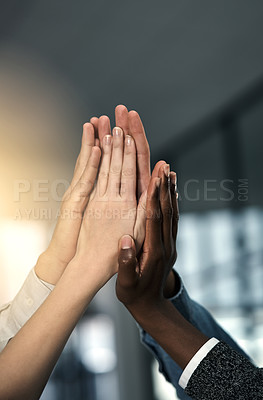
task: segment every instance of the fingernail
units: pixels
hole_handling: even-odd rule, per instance
[[[132,137],[130,135],[126,135],[125,141],[126,139],[126,145],[129,146],[132,144]]]
[[[105,135],[104,137],[104,141],[106,145],[110,145],[111,143],[111,135]]]
[[[118,127],[114,127],[113,130],[113,135],[116,136],[121,136],[122,134],[122,129]]]
[[[121,248],[124,249],[128,249],[132,247],[132,241],[130,236],[128,235],[126,235],[122,237],[121,242]]]
[[[170,165],[168,164],[166,164],[164,168],[164,172],[167,178],[168,177],[169,179],[170,173]]]

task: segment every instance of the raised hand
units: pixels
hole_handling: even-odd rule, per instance
[[[98,128],[102,143],[102,158],[97,183],[92,194],[85,211],[77,245],[77,250],[75,258],[81,264],[85,264],[87,269],[91,274],[95,274],[100,287],[117,271],[118,243],[119,239],[124,233],[134,234],[137,211],[136,190],[136,150],[134,141],[132,137],[128,135],[124,136],[122,129],[118,127],[113,128],[113,135],[107,134],[102,136],[100,129],[105,130],[107,122],[106,117],[101,117]]]
[[[128,112],[127,108],[123,105],[118,105],[115,109],[115,115],[116,125],[122,127],[125,134],[130,134],[134,139],[136,144],[137,158],[137,189],[138,199],[147,188],[150,180],[151,175],[150,164],[150,151],[148,142],[146,137],[144,128],[142,122],[138,113],[133,110]]]
[[[94,129],[92,123],[86,123],[83,127],[81,150],[77,160],[72,181],[62,200],[59,218],[52,238],[47,250],[39,257],[35,270],[38,276],[42,279],[50,283],[56,284],[68,264],[75,255],[80,228],[84,211],[86,207],[96,179],[101,155],[101,150],[96,144]]]
[[[145,235],[145,226],[146,216],[145,212],[146,208],[146,191],[151,177],[150,160],[150,151],[144,128],[139,114],[135,110],[130,111],[123,105],[118,105],[115,109],[115,125],[121,127],[124,133],[124,136],[128,135],[132,136],[135,142],[136,150],[136,155],[137,176],[136,189],[138,206],[137,207],[137,216],[135,229],[136,245],[137,251],[143,242]],[[110,133],[110,121],[108,117],[104,115],[99,118],[95,117],[91,118],[90,121],[93,125],[95,130],[96,136],[99,140],[102,146],[104,136]],[[152,176],[154,177],[158,176],[158,172],[161,165],[166,163],[164,161],[159,161],[152,172]]]
[[[121,238],[120,242],[119,261],[119,270],[116,285],[116,293],[118,298],[129,310],[133,314],[141,313],[150,308],[155,304],[162,302],[165,298],[164,291],[167,277],[176,259],[176,243],[178,216],[178,208],[176,190],[176,174],[171,172],[169,181],[169,165],[163,164],[159,169],[159,177],[152,177],[148,188],[146,212],[147,217],[146,224],[146,235],[142,251],[137,260],[133,238],[127,235]]]
[[[45,252],[39,257],[35,270],[38,276],[42,279],[50,283],[56,284],[64,271],[67,265],[75,255],[83,214],[89,200],[93,188],[97,173],[100,157],[100,153],[99,146],[104,152],[104,137],[111,134],[110,120],[106,115],[99,118],[93,117],[89,123],[84,124],[81,151],[77,160],[73,178],[71,183],[63,198],[60,211],[60,215],[50,244]],[[145,230],[146,188],[150,178],[150,156],[149,147],[141,120],[137,112],[133,111],[128,112],[125,106],[120,105],[116,107],[115,114],[116,120],[123,129],[125,136],[130,134],[135,141],[135,147],[137,150],[137,156],[136,160],[137,168],[137,179],[136,188],[138,201],[136,222],[134,228],[134,235],[136,239],[137,248],[139,248],[144,240]],[[153,172],[153,176],[159,173],[157,167]],[[159,166],[165,162],[159,162]]]
[[[148,191],[147,204],[147,212],[146,235],[142,253],[137,259],[133,239],[127,235],[121,238],[119,256],[119,270],[116,285],[116,293],[119,300],[123,303],[143,329],[151,335],[183,370],[192,358],[208,339],[204,334],[199,331],[185,319],[165,296],[165,288],[170,270],[176,259],[176,251],[175,242],[177,233],[178,211],[176,194],[175,190],[176,180],[175,172],[170,174],[171,186],[169,188],[169,180],[165,172],[167,165],[160,167],[159,178],[151,178]]]
[[[124,133],[124,136],[128,135],[132,136],[135,142],[137,155],[137,197],[140,198],[147,188],[151,177],[150,162],[150,150],[143,125],[139,115],[135,110],[130,111],[123,105],[118,105],[115,109],[115,122],[116,126],[121,127]],[[101,145],[103,142],[103,137],[111,132],[110,121],[106,115],[99,118],[93,117],[89,120],[93,124],[97,137],[99,138]]]

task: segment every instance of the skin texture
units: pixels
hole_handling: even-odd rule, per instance
[[[171,173],[171,182],[170,178],[169,164],[163,164],[158,171],[158,177],[152,177],[148,190],[146,212],[147,216],[146,223],[146,235],[141,254],[137,260],[134,246],[127,250],[121,248],[119,258],[119,270],[116,289],[117,296],[125,305],[138,308],[147,308],[152,302],[153,298],[158,301],[164,298],[164,291],[166,279],[170,271],[176,260],[176,243],[178,214],[178,209],[176,191],[176,177],[175,173]],[[124,255],[130,259],[131,263],[127,262],[126,269],[122,268],[123,264]],[[129,290],[125,283],[128,278],[128,283],[134,283]],[[158,290],[158,295],[152,294]],[[138,300],[140,303],[136,306]],[[126,237],[126,241],[130,237]],[[148,294],[150,297],[148,301]]]
[[[83,127],[81,150],[77,160],[72,181],[68,189],[63,197],[60,209],[60,215],[52,238],[48,248],[39,258],[35,268],[36,274],[42,279],[52,284],[56,284],[70,261],[75,255],[78,237],[82,221],[82,217],[95,181],[101,156],[101,151],[99,147],[95,145],[94,129],[91,123],[86,123]]]
[[[59,356],[76,324],[100,286],[97,274],[85,268],[75,254],[60,278],[54,290],[42,305],[20,330],[14,338],[9,342],[0,355],[0,400],[34,400],[39,398]],[[62,203],[62,208],[74,205],[81,208],[73,208],[74,212],[81,213],[83,205],[90,197],[98,170],[101,152],[99,147],[93,147],[88,162],[81,173],[78,163],[74,174],[76,185],[72,185],[72,194],[69,199],[65,198],[65,202],[70,202],[66,205]],[[59,251],[63,252],[64,243],[59,234],[63,234],[63,229],[72,226],[74,219],[68,221],[60,220],[53,238],[58,242],[57,254],[52,254],[53,261],[58,257]],[[43,274],[48,270],[49,264],[43,264]],[[83,177],[83,183],[80,188],[74,189],[81,182]],[[65,239],[69,238],[66,230]],[[123,160],[119,159],[120,166]],[[76,225],[80,222],[77,218]]]
[[[171,184],[167,176],[167,164],[159,169],[159,178],[152,177],[149,186],[147,200],[147,207],[146,236],[141,254],[136,259],[136,251],[133,238],[127,235],[121,238],[119,253],[119,270],[116,285],[116,293],[118,298],[126,307],[136,320],[163,348],[173,359],[183,369],[208,338],[186,321],[165,296],[166,279],[176,259],[176,242],[178,215],[177,197],[175,192],[176,178],[174,173],[170,174]]]
[[[77,322],[96,293],[117,270],[118,240],[124,234],[132,235],[135,239],[134,246],[141,247],[145,234],[146,203],[147,197],[146,189],[150,179],[150,159],[149,148],[139,115],[134,111],[128,112],[125,106],[117,106],[116,111],[116,120],[121,128],[118,135],[113,135],[110,140],[105,136],[111,133],[108,117],[103,116],[84,125],[81,150],[76,165],[72,182],[63,199],[60,216],[52,240],[47,250],[40,256],[35,269],[38,277],[57,286],[42,305],[21,329],[0,354],[0,400],[34,400],[39,398],[57,360]],[[117,216],[131,211],[131,218],[107,218],[107,210],[116,211]],[[169,275],[164,286],[172,292],[175,288],[173,274]],[[165,161],[159,161],[153,170],[152,179],[158,179],[159,171]],[[94,217],[98,209],[100,213],[99,220]],[[97,169],[101,160],[100,174]],[[97,186],[93,185],[98,177]],[[146,226],[150,225],[148,218]]]
[[[140,244],[143,242],[145,235],[146,203],[146,192],[151,178],[150,157],[150,150],[143,124],[139,115],[135,110],[129,111],[127,109],[124,105],[118,105],[115,110],[115,118],[116,126],[121,127],[125,135],[129,134],[133,137],[135,142],[137,155],[137,202],[138,200],[137,212],[138,216],[136,230],[136,250],[140,250]],[[109,117],[105,116],[98,118],[94,117],[89,121],[93,124],[95,131],[95,135],[102,141],[104,135],[108,134],[111,130]],[[168,298],[176,294],[179,284],[173,272],[171,270],[166,278],[164,289],[164,295]],[[165,164],[165,161],[159,161],[152,172],[152,178],[158,177],[160,167]]]
[[[0,354],[0,400],[12,399],[27,400],[34,400],[39,398],[57,360],[75,326],[93,297],[109,278],[116,272],[118,252],[118,239],[127,231],[131,234],[135,233],[136,219],[136,186],[136,154],[134,140],[126,134],[124,144],[122,131],[119,127],[117,136],[115,128],[112,139],[104,138],[102,149],[94,145],[88,162],[80,168],[80,160],[77,164],[72,189],[65,198],[62,208],[74,205],[73,211],[82,216],[84,202],[85,206],[84,215],[79,229],[76,250],[72,248],[74,255],[64,271],[53,291],[42,305],[20,330]],[[56,253],[52,248],[53,261],[58,256],[60,250],[63,254],[64,242],[59,237],[63,232],[63,228],[70,227],[73,219],[65,222],[62,218],[52,239],[61,244],[61,248],[57,245]],[[123,219],[118,217],[108,219],[105,210],[124,212],[131,211],[132,218]],[[100,218],[94,218],[94,213],[98,209],[101,213]],[[90,123],[90,134],[95,139],[93,127]],[[74,189],[83,179],[83,183],[78,190]],[[101,153],[101,166],[98,172]],[[93,185],[97,176],[97,185]],[[159,167],[156,165],[156,174]],[[102,243],[101,237],[105,239]]]
[[[76,254],[78,237],[79,237],[83,216],[90,198],[94,193],[90,192],[90,187],[94,182],[94,174],[100,159],[99,147],[102,153],[103,169],[107,168],[107,158],[109,162],[109,146],[105,142],[105,137],[111,135],[111,125],[108,116],[103,115],[99,118],[95,117],[91,118],[90,122],[83,125],[83,130],[81,150],[77,160],[72,181],[62,200],[60,215],[50,244],[45,252],[41,254],[35,267],[36,275],[45,281],[56,285],[68,264]],[[136,240],[136,247],[138,252],[142,244],[145,236],[146,200],[146,191],[151,177],[150,164],[150,150],[143,125],[139,115],[135,110],[129,111],[124,105],[118,105],[115,110],[115,125],[121,128],[124,136],[129,135],[133,138],[132,149],[135,144],[136,152],[136,188],[137,206],[136,219],[134,227],[134,236]],[[175,293],[177,285],[175,275],[171,272],[167,277],[165,289],[166,296],[170,297]],[[159,167],[166,161],[158,161],[152,173],[153,178],[158,176]],[[104,170],[104,178],[101,178],[100,191],[103,193],[106,179]],[[117,261],[114,266],[112,262],[112,273],[117,271]],[[85,230],[88,236],[87,218],[85,218]],[[126,176],[126,181],[131,181],[131,176]],[[125,223],[128,230],[122,233],[132,233]],[[110,200],[116,200],[117,196],[113,199],[113,193]],[[98,204],[98,192],[95,198]],[[107,279],[112,275],[108,273]],[[129,199],[132,204],[134,199]],[[127,173],[130,168],[126,168]],[[103,196],[100,192],[101,200]],[[95,202],[93,197],[93,207]],[[106,196],[104,192],[104,200]],[[116,212],[120,211],[120,207]]]
[[[72,181],[63,198],[60,211],[60,215],[52,238],[47,250],[41,254],[35,267],[36,275],[45,281],[55,285],[58,281],[65,269],[76,253],[77,247],[77,242],[79,235],[83,216],[91,195],[88,185],[92,184],[94,177],[94,172],[100,159],[99,148],[101,149],[103,161],[108,156],[103,152],[110,147],[105,145],[104,137],[111,134],[111,127],[109,117],[104,115],[99,118],[95,117],[91,118],[90,122],[83,125],[83,130],[81,150],[77,160]],[[118,105],[115,110],[115,114],[116,126],[122,127],[123,136],[130,135],[133,139],[137,153],[136,162],[136,168],[137,218],[134,228],[134,232],[137,248],[139,248],[144,240],[145,226],[146,189],[150,179],[150,152],[143,125],[137,111],[128,111],[124,105]],[[158,173],[158,165],[164,163],[162,160],[154,169],[153,174]],[[104,175],[104,184],[106,180]],[[106,169],[106,162],[104,166]]]
[[[96,186],[94,189],[85,211],[80,231],[76,254],[83,264],[88,260],[94,260],[86,268],[92,270],[95,263],[103,285],[117,271],[118,239],[126,232],[130,232],[131,235],[135,234],[135,225],[137,213],[136,188],[136,150],[134,141],[132,137],[127,134],[124,140],[123,130],[117,127],[113,129],[113,136],[109,135],[105,135],[102,139],[102,158]],[[100,243],[103,236],[103,251],[98,251],[98,243]]]
[[[150,151],[144,128],[142,122],[138,113],[134,110],[130,111],[123,105],[118,105],[115,109],[115,125],[121,127],[126,137],[127,133],[133,137],[136,145],[137,157],[137,167],[138,199],[147,188],[150,180],[151,175],[150,164]],[[102,143],[102,139],[105,134],[109,134],[111,130],[110,125],[110,121],[107,116],[103,116],[99,118],[93,117],[90,121],[93,125],[95,129],[96,135]]]

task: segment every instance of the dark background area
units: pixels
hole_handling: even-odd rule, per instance
[[[177,137],[187,139],[188,130],[193,128],[194,134],[197,124],[225,107],[229,102],[242,96],[261,80],[263,60],[262,48],[263,42],[263,5],[261,1],[201,1],[197,2],[186,0],[157,2],[85,1],[72,2],[68,1],[26,1],[22,3],[18,1],[1,2],[1,44],[3,55],[8,49],[8,57],[13,57],[12,48],[18,49],[25,69],[29,59],[29,70],[33,61],[41,65],[42,70],[52,70],[52,74],[64,81],[67,87],[66,94],[77,109],[82,123],[93,115],[109,114],[112,118],[114,108],[117,104],[122,103],[139,111],[145,124],[153,156],[153,163],[161,157],[171,162],[178,173],[181,183],[190,178],[205,179],[226,177],[227,173],[217,160],[221,157],[222,148],[217,139],[202,140],[193,148],[190,140],[187,148],[191,151],[184,157],[185,150],[180,152],[177,148]],[[260,141],[261,135],[257,134],[258,123],[261,123],[262,103],[257,102],[258,114],[249,125],[245,123],[251,116],[251,109],[248,114],[242,109],[239,127],[242,138],[241,143],[246,158],[261,165]],[[251,175],[249,168],[244,167],[244,174],[251,179],[250,196],[252,202],[260,203],[260,193],[256,189],[260,176]],[[65,152],[70,149],[75,158],[79,144],[72,133],[65,141]],[[182,209],[207,208],[200,204],[194,206],[185,202]],[[218,121],[208,129],[209,133],[218,128]],[[181,169],[176,163],[183,158]],[[252,140],[256,133],[257,140]]]

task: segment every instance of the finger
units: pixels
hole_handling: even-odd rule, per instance
[[[98,196],[102,196],[106,193],[108,183],[110,166],[111,157],[112,149],[112,136],[110,135],[106,135],[103,137],[102,146],[102,155],[101,164],[99,172],[97,185],[96,192],[100,195]]]
[[[82,221],[82,217],[95,181],[100,159],[100,149],[96,147],[92,149],[91,155],[80,180],[85,184],[78,182],[70,194],[68,194],[62,204],[60,214],[53,236],[52,243],[58,243],[64,248],[66,254],[68,249],[76,247]]]
[[[78,210],[79,212],[83,212],[88,202],[90,194],[93,188],[96,178],[100,161],[101,151],[99,147],[95,146],[92,149],[91,155],[87,164],[79,181],[76,185],[72,193],[72,202],[75,204],[74,209]]]
[[[122,169],[123,157],[123,132],[121,128],[115,127],[113,130],[112,148],[112,152],[110,166],[109,176],[107,188],[107,192],[114,197],[119,195],[120,193],[121,173]]]
[[[177,233],[178,229],[179,213],[178,201],[177,184],[177,177],[176,173],[172,171],[170,174],[170,178],[171,186],[170,188],[173,213],[172,232],[174,241],[176,241]]]
[[[100,120],[96,117],[92,117],[90,120],[90,123],[93,125],[94,129],[95,138],[98,138],[98,120]]]
[[[146,252],[154,251],[155,253],[160,247],[160,243],[162,243],[162,226],[161,213],[159,201],[160,187],[160,178],[151,178],[150,182],[147,195],[146,210],[146,232],[144,248]]]
[[[166,164],[166,162],[162,160],[160,161],[159,161],[156,163],[152,172],[152,177],[158,177],[159,175],[159,169],[160,169],[162,165]]]
[[[90,156],[92,149],[94,145],[94,129],[92,124],[90,123],[85,123],[83,126],[83,130],[81,148],[76,164],[73,177],[71,184],[71,185],[73,189],[75,185],[79,179],[83,172],[86,166]]]
[[[100,142],[98,138],[95,138],[95,146],[100,147]]]
[[[136,146],[137,158],[137,170],[138,192],[138,197],[147,189],[150,179],[151,174],[150,171],[150,153],[148,141],[147,141],[143,125],[138,113],[135,111],[130,111],[128,116],[129,124],[129,134],[134,138]]]
[[[170,186],[170,168],[169,164],[163,164],[159,170],[159,176],[161,180],[160,189],[160,206],[162,214],[162,218],[163,222],[162,225],[162,229],[163,241],[166,253],[168,257],[170,256],[173,248],[173,242],[174,244],[172,233],[172,218],[173,212],[171,199]]]
[[[125,288],[130,287],[135,285],[138,278],[137,269],[137,263],[135,245],[133,240],[130,235],[125,235],[120,239],[119,246],[119,252],[118,259],[119,267],[118,271],[117,284]]]
[[[145,190],[140,197],[139,200],[137,208],[136,219],[134,229],[134,234],[137,252],[138,252],[142,245],[145,238],[146,213],[147,190]],[[167,162],[163,161],[158,161],[160,162],[157,162],[153,170],[152,174],[152,178],[158,177],[160,167]]]
[[[128,112],[127,108],[123,105],[118,105],[115,109],[115,125],[121,127],[124,133],[124,135],[125,137],[128,133],[129,135],[129,125],[128,116]]]
[[[110,135],[111,133],[111,129],[110,120],[108,116],[104,115],[100,117],[98,121],[98,137],[100,141],[101,146],[102,148],[103,139],[105,135]]]
[[[121,180],[121,188],[120,192],[121,196],[127,199],[127,200],[134,201],[136,198],[136,154],[135,143],[133,139],[130,135],[126,135],[124,142],[124,152],[122,169]]]
[[[139,251],[142,245],[145,238],[146,213],[147,189],[145,190],[140,197],[137,208],[136,221],[135,220],[134,234],[137,252]],[[154,167],[152,174],[152,178],[154,178],[158,177],[160,167],[167,163],[164,161],[158,161]]]

